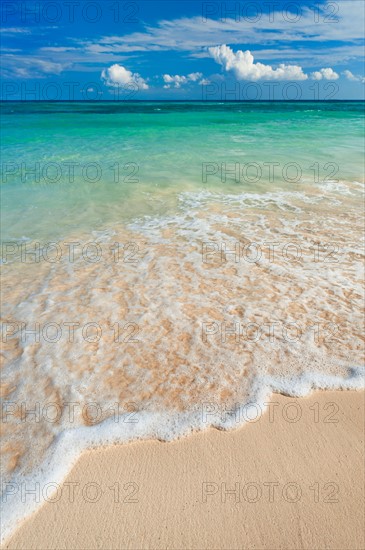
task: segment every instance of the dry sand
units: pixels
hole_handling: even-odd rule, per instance
[[[267,411],[261,419],[229,432],[211,429],[171,443],[149,441],[117,446],[86,452],[80,458],[57,495],[58,502],[47,503],[23,523],[4,547],[14,549],[230,549],[361,549],[365,548],[364,531],[364,392],[318,392],[306,399],[295,399],[277,395],[272,396],[271,416]],[[74,503],[71,497],[71,487],[74,487]]]

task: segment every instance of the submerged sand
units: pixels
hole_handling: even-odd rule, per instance
[[[306,398],[296,399],[279,395],[272,395],[270,407],[260,419],[228,432],[212,429],[169,443],[150,441],[113,446],[84,453],[59,489],[57,502],[48,502],[20,526],[13,536],[3,547],[11,549],[183,549],[244,549],[249,548],[272,549],[364,549],[364,392],[317,392]]]

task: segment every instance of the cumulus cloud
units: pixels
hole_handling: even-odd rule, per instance
[[[174,75],[164,74],[163,79],[165,83],[164,88],[168,89],[172,87],[179,88],[190,81],[195,82],[202,78],[202,73],[197,72],[191,73],[186,76],[180,75]]]
[[[187,78],[188,77],[177,75],[172,76],[168,74],[163,74],[163,79],[165,83],[164,88],[169,88],[173,86],[173,84],[175,88],[180,88],[182,84],[186,83],[188,81]]]
[[[191,73],[188,75],[188,79],[192,81],[196,81],[200,79],[202,77],[202,73],[196,72],[195,73]]]
[[[117,87],[132,83],[136,83],[140,89],[148,89],[149,87],[145,80],[137,73],[133,73],[121,65],[117,64],[113,64],[108,68],[103,70],[101,74],[101,78],[107,86]]]
[[[363,77],[359,75],[354,75],[351,71],[347,70],[346,70],[342,73],[348,80],[356,82],[354,81],[365,83],[365,77]]]
[[[295,65],[280,64],[277,68],[258,62],[254,63],[254,57],[249,50],[243,51],[238,49],[235,53],[228,45],[222,45],[208,48],[209,55],[227,71],[232,71],[238,80],[248,80],[255,81],[263,79],[268,80],[306,80],[309,78],[315,80],[337,80],[340,76],[331,68],[323,68],[308,75],[304,73],[302,67]]]
[[[211,57],[227,71],[233,71],[237,79],[242,80],[252,80],[254,81],[263,79],[268,80],[305,80],[309,77],[303,71],[301,67],[296,65],[290,65],[280,64],[277,69],[273,69],[270,65],[266,65],[258,62],[254,64],[254,58],[249,50],[243,51],[238,49],[236,53],[228,46],[224,44],[219,46],[211,47],[208,50]]]
[[[339,76],[332,68],[323,68],[319,70],[321,71],[316,71],[312,73],[311,74],[311,79],[316,80],[323,80],[321,79],[330,80],[336,80],[340,77]]]

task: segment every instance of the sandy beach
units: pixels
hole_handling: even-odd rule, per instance
[[[364,510],[364,393],[359,391],[329,392],[314,392],[310,397],[298,399],[274,394],[264,415],[235,430],[225,431],[210,429],[170,443],[155,441],[139,442],[88,451],[83,454],[56,493],[49,492],[46,503],[20,526],[3,547],[9,549],[179,549],[244,549],[248,548],[267,549],[362,549],[365,545],[363,524]]]

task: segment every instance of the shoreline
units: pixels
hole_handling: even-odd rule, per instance
[[[315,391],[307,397],[294,398],[272,393],[269,401],[271,405],[258,420],[227,431],[210,428],[167,443],[154,440],[138,441],[84,451],[55,493],[47,495],[46,502],[22,522],[0,547],[9,549],[112,548],[269,548],[363,548],[365,542],[362,537],[363,497],[363,459],[364,391]]]

